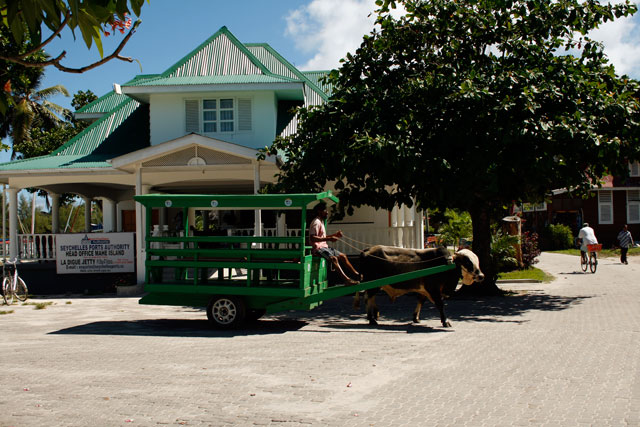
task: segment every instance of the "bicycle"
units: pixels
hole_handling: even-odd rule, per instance
[[[8,305],[12,304],[15,298],[21,301],[26,301],[28,294],[28,289],[23,279],[18,276],[17,261],[15,258],[13,261],[6,261],[3,264],[3,272],[2,289],[4,302]],[[6,269],[10,270],[7,273]]]
[[[601,251],[603,245],[599,244],[587,244],[588,254],[588,258],[586,252],[581,252],[581,267],[583,272],[586,272],[588,267],[591,273],[595,273],[597,269],[597,252]]]

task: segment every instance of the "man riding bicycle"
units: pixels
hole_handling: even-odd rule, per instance
[[[578,237],[581,243],[581,248],[580,246],[581,253],[582,258],[588,258],[588,245],[597,244],[598,242],[593,229],[589,225],[589,224],[585,222],[579,232]],[[593,252],[594,257],[597,258],[597,252]]]

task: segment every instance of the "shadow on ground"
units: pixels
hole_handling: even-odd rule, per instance
[[[412,296],[401,297],[394,304],[383,294],[376,298],[381,317],[377,326],[369,326],[363,308],[356,312],[352,307],[352,297],[343,297],[328,301],[311,311],[293,311],[269,315],[255,322],[247,323],[242,329],[230,330],[220,330],[212,329],[206,318],[204,311],[195,311],[194,315],[203,317],[199,319],[152,319],[125,321],[99,321],[60,330],[51,334],[109,335],[188,337],[210,337],[229,338],[238,336],[282,334],[303,329],[307,332],[324,333],[334,332],[409,333],[445,333],[453,330],[441,326],[438,313],[434,305],[428,302],[422,307],[422,321],[415,325],[411,320],[416,301]],[[564,297],[554,296],[541,293],[524,293],[500,297],[446,300],[445,312],[452,323],[461,322],[523,323],[521,315],[532,310],[545,311],[560,311],[579,304],[590,296]]]

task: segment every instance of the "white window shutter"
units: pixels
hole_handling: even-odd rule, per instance
[[[200,133],[200,100],[185,100],[185,131],[188,133]]]
[[[238,99],[238,131],[252,131],[252,103],[251,99]]]
[[[628,223],[640,223],[640,202],[630,202],[628,206]]]
[[[640,190],[627,190],[627,223],[640,223]]]
[[[613,224],[613,192],[610,190],[602,190],[598,192],[598,200],[599,222],[601,224]]]

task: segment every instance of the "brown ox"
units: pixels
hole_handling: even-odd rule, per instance
[[[397,297],[412,292],[417,294],[418,302],[413,314],[413,322],[418,323],[422,305],[428,298],[438,308],[443,328],[451,326],[444,313],[443,297],[451,295],[455,291],[459,278],[467,285],[484,280],[484,274],[480,271],[478,257],[468,249],[462,249],[452,255],[445,247],[421,249],[411,249],[377,245],[364,250],[360,256],[360,264],[359,269],[365,282],[398,274],[422,269],[454,263],[457,268],[403,282],[384,286],[380,289],[385,291],[394,302]],[[375,288],[366,291],[367,302],[366,307],[369,324],[376,325],[379,312],[375,302],[375,296],[380,288]],[[359,296],[355,295],[354,307],[359,307]]]

